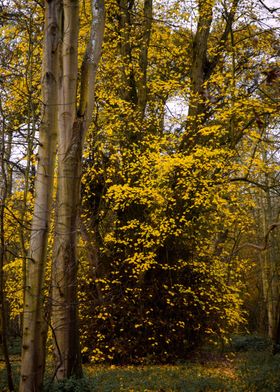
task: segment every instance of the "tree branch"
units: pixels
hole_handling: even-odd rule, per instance
[[[92,0],[92,21],[89,39],[83,60],[81,71],[80,99],[78,112],[78,116],[84,118],[85,124],[84,129],[86,130],[91,119],[94,105],[94,88],[98,64],[101,56],[101,50],[103,39],[105,24],[105,9],[104,0]]]
[[[218,51],[216,55],[214,57],[209,63],[206,74],[207,74],[207,78],[209,78],[218,63],[224,48],[234,20],[239,0],[233,0],[233,2],[229,13],[225,10],[226,15],[225,16],[226,21],[226,25],[223,33],[220,39],[220,41],[218,47]]]
[[[235,253],[239,252],[242,249],[246,247],[251,247],[257,250],[262,251],[266,250],[268,248],[269,244],[268,245],[269,237],[270,233],[276,228],[280,226],[280,222],[276,222],[272,224],[271,224],[268,229],[264,237],[264,243],[261,245],[254,244],[249,242],[247,243],[242,244],[239,248],[237,248]]]
[[[280,9],[280,7],[272,8],[268,7],[262,0],[259,0],[259,1],[266,10],[273,14],[274,12]]]

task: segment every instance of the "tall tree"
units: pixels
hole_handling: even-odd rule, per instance
[[[58,174],[58,182],[55,237],[53,271],[53,330],[55,337],[56,367],[56,378],[61,379],[73,376],[82,376],[82,371],[80,355],[77,304],[77,270],[78,266],[77,253],[77,236],[80,199],[82,152],[87,131],[91,121],[94,104],[95,81],[97,69],[101,53],[101,48],[103,39],[105,15],[104,0],[92,0],[92,21],[89,38],[81,69],[81,74],[79,102],[77,96],[78,64],[78,39],[79,1],[67,0],[63,2],[64,20],[64,28],[61,46],[62,59],[60,67],[59,100]]]
[[[10,159],[11,151],[11,134],[8,133],[8,143],[5,139],[6,127],[6,120],[3,114],[2,106],[0,102],[0,117],[1,121],[0,128],[1,145],[0,158],[0,171],[1,175],[0,190],[0,345],[2,346],[4,355],[7,373],[8,385],[10,392],[14,391],[14,386],[11,365],[9,357],[8,343],[7,312],[7,303],[5,299],[5,288],[4,269],[6,254],[5,218],[5,212],[6,202],[11,191],[12,176],[10,175],[11,171],[8,163]]]
[[[45,350],[46,328],[43,309],[43,285],[50,217],[52,206],[52,194],[57,134],[58,86],[59,43],[61,36],[62,9],[61,0],[45,1],[45,29],[43,57],[42,86],[42,117],[40,131],[40,142],[38,156],[38,164],[35,185],[35,199],[29,255],[26,271],[26,276],[24,298],[23,329],[21,375],[19,391],[23,392],[39,390],[42,386],[45,364]]]

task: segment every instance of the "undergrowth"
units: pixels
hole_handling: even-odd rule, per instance
[[[110,366],[84,365],[85,376],[82,380],[71,379],[58,383],[51,382],[52,377],[50,369],[52,364],[49,362],[45,385],[44,392],[145,392],[153,391],[162,392],[209,392],[213,391],[220,392],[280,392],[280,355],[272,355],[268,343],[256,337],[243,337],[239,336],[233,338],[231,346],[223,353],[214,351],[210,357],[208,349],[184,363],[176,365],[152,366]],[[0,361],[0,391],[7,391],[4,362]],[[12,358],[12,363],[16,384],[19,379],[19,357]]]

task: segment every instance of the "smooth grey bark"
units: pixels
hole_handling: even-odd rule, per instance
[[[55,378],[59,380],[73,376],[82,377],[82,370],[80,354],[78,319],[77,280],[78,261],[77,256],[77,236],[80,199],[82,152],[87,131],[90,124],[94,105],[95,78],[100,57],[104,31],[105,10],[104,5],[104,0],[92,0],[92,21],[90,35],[83,61],[81,72],[80,103],[77,111],[77,86],[78,70],[77,59],[79,4],[78,0],[64,0],[64,24],[65,28],[63,36],[59,92],[60,99],[59,114],[58,151],[58,183],[56,217],[54,254],[52,280],[53,288],[53,309],[52,314],[53,330],[55,338],[55,349],[56,361]]]

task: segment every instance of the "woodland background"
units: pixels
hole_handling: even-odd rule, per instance
[[[8,373],[9,389],[14,391],[8,346],[23,335],[21,391],[40,390],[44,373],[45,353],[55,352],[54,381],[82,376],[81,362],[117,365],[172,364],[189,359],[204,345],[227,345],[233,333],[257,333],[270,339],[274,354],[280,350],[280,272],[279,91],[280,83],[279,6],[259,0],[187,1],[127,0],[87,1],[38,1],[10,0],[0,2],[1,57],[0,64],[0,135],[1,139],[0,164],[0,298],[1,307],[0,338]],[[43,184],[42,175],[51,180],[41,192],[47,198],[45,208],[38,198],[38,183]],[[105,5],[105,31],[98,36],[100,16]],[[90,55],[99,39],[102,50],[93,61]],[[46,218],[42,226],[33,226],[35,221],[43,210]],[[33,241],[39,232],[44,235],[40,246]],[[57,39],[48,50],[48,33]],[[52,15],[56,29],[50,30],[48,23]],[[72,156],[73,166],[63,166]],[[75,134],[75,127],[79,127],[81,133]]]

